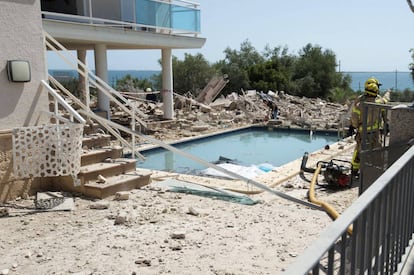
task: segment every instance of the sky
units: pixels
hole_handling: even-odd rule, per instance
[[[201,53],[210,64],[225,58],[224,51],[227,47],[234,50],[239,50],[242,42],[248,40],[256,50],[262,53],[266,46],[273,48],[281,46],[289,48],[289,53],[296,55],[308,43],[319,46],[324,50],[332,50],[335,54],[339,63],[338,70],[346,72],[365,71],[369,72],[390,71],[408,71],[409,64],[413,61],[409,50],[414,47],[414,39],[412,31],[414,30],[414,14],[410,9],[406,0],[312,0],[258,0],[254,1],[236,0],[198,0],[201,11],[201,37],[207,38],[206,42],[201,49],[179,50],[173,50],[172,54],[183,61],[185,53],[194,54]],[[162,57],[160,50],[126,50],[108,51],[108,70],[161,70],[158,60]],[[49,69],[62,69],[67,68],[63,62],[58,62],[54,56],[49,55]],[[88,52],[88,64],[93,64],[93,52]]]

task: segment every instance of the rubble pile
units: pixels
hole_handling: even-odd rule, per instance
[[[141,99],[135,98],[136,107],[145,113],[146,117],[142,118],[147,124],[147,129],[143,129],[145,133],[162,140],[173,140],[235,128],[257,124],[274,126],[286,128],[299,128],[317,130],[338,130],[348,125],[343,125],[348,112],[349,106],[330,102],[317,98],[311,98],[299,97],[287,94],[282,91],[278,92],[270,91],[266,94],[252,90],[242,94],[232,93],[225,97],[221,96],[209,104],[197,101],[189,95],[185,96],[175,95],[174,100],[175,120],[163,120],[163,102],[152,102]],[[112,119],[126,124],[126,118],[120,110],[113,110],[115,115]],[[271,110],[268,103],[271,99],[278,109],[278,115],[276,119],[271,119]]]

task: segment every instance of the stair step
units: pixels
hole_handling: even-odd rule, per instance
[[[100,125],[98,123],[94,122],[90,123],[87,123],[84,127],[84,132],[83,132],[85,136],[87,135],[91,135],[98,132],[98,129],[100,129]]]
[[[84,194],[88,196],[100,198],[104,198],[113,195],[117,192],[121,191],[125,191],[133,189],[136,189],[149,184],[150,180],[151,172],[147,171],[135,171],[124,174],[107,178],[107,182],[103,183],[89,182],[84,185]]]
[[[90,181],[96,181],[97,177],[101,175],[106,178],[112,176],[120,175],[121,174],[132,171],[135,171],[136,167],[136,160],[134,159],[119,158],[113,160],[110,162],[103,162],[91,164],[90,165],[82,166],[78,175],[81,181],[81,184],[84,184]]]
[[[123,150],[122,147],[118,146],[112,146],[114,147],[110,147],[95,149],[91,150],[83,153],[81,159],[81,165],[84,166],[92,164],[101,162],[109,158],[114,159],[121,158]]]
[[[83,148],[99,148],[109,146],[110,144],[111,135],[105,134],[92,134],[94,135],[86,136],[82,139],[82,144]]]

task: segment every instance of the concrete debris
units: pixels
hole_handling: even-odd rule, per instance
[[[188,212],[187,210],[187,214],[195,216],[199,216],[200,215],[199,211],[198,211],[194,208],[193,207],[189,207]]]
[[[0,208],[0,217],[5,217],[9,216],[9,212],[8,208]]]
[[[109,207],[109,202],[105,201],[97,201],[99,202],[95,202],[89,205],[89,208],[92,209],[101,210],[110,208]]]
[[[115,218],[114,225],[121,225],[125,224],[128,220],[128,214],[124,212],[122,212],[118,214]]]
[[[229,81],[227,75],[223,75],[225,76],[219,77],[217,76],[212,78],[206,86],[197,97],[196,100],[201,103],[208,104],[210,104],[219,94],[225,86]]]
[[[242,94],[232,93],[226,96],[222,95],[214,100],[210,92],[206,92],[211,100],[198,98],[199,102],[189,92],[184,96],[174,94],[174,108],[175,112],[173,120],[164,120],[163,115],[163,102],[151,103],[139,100],[133,101],[136,107],[144,111],[147,117],[142,118],[147,124],[147,129],[141,129],[145,134],[149,134],[160,140],[176,140],[201,134],[207,134],[214,131],[259,124],[287,128],[298,128],[324,130],[338,130],[348,126],[344,120],[347,116],[350,104],[341,104],[333,103],[317,98],[311,98],[299,97],[287,94],[282,91],[270,91],[266,93],[250,90]],[[127,117],[120,109],[115,109],[112,119],[117,122],[125,125],[130,123]],[[274,119],[274,106],[278,107],[276,117]]]
[[[105,183],[107,181],[106,178],[101,175],[98,175],[97,178],[96,183]]]
[[[114,199],[119,201],[122,200],[128,200],[129,198],[130,193],[127,191],[119,191],[121,192],[117,192],[115,195]]]
[[[186,236],[185,232],[181,231],[176,231],[172,233],[171,232],[170,237],[173,239],[185,239],[185,234]]]
[[[151,260],[149,259],[139,259],[135,261],[135,264],[142,266],[151,266]]]
[[[35,206],[36,209],[46,211],[70,211],[75,209],[75,206],[74,201],[72,197],[66,197],[60,192],[38,192],[36,195],[34,202]]]

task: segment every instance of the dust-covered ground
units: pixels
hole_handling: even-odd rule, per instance
[[[33,199],[12,201],[7,205],[9,216],[0,218],[0,274],[223,274],[281,274],[324,230],[333,220],[325,213],[285,199],[268,192],[257,192],[249,197],[257,203],[250,205],[224,200],[210,196],[200,196],[167,191],[154,185],[162,180],[171,178],[209,185],[220,186],[221,180],[210,178],[199,179],[190,176],[161,174],[154,171],[152,183],[144,188],[130,191],[128,200],[116,200],[114,196],[103,200],[95,200],[74,196],[75,207],[73,211],[37,212],[33,210]],[[359,188],[332,189],[323,187],[323,178],[321,175],[315,196],[329,203],[340,213],[356,199]],[[309,182],[294,173],[271,188],[307,202]],[[334,157],[349,160],[353,151],[350,146],[342,146]],[[274,181],[271,176],[265,180],[262,176],[258,181],[265,183]],[[282,169],[272,172],[275,176],[283,173]],[[321,156],[311,154],[309,159]],[[305,173],[308,180],[313,174]],[[294,170],[299,171],[299,166],[295,165]]]

